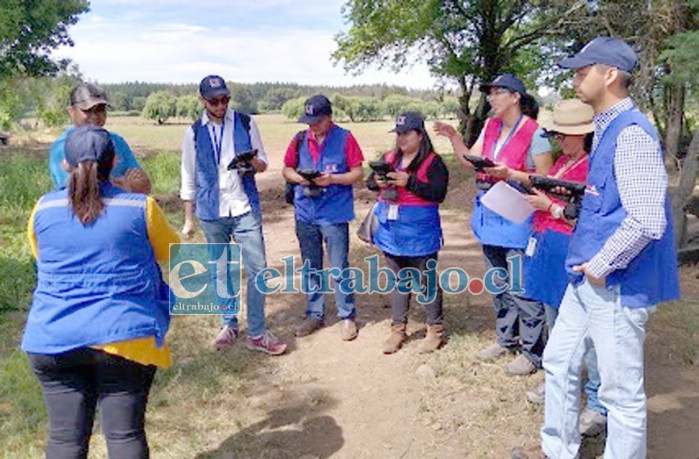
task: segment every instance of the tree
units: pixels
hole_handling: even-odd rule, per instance
[[[142,112],[144,118],[157,120],[158,124],[164,124],[169,117],[176,115],[176,99],[170,92],[164,91],[153,92],[146,100],[145,106]]]
[[[257,113],[257,104],[250,89],[241,85],[235,84],[231,86],[231,108],[236,111],[249,114],[253,114]]]
[[[258,108],[263,111],[267,111],[280,110],[286,101],[301,96],[301,92],[297,89],[293,89],[288,87],[275,87],[270,89],[269,89],[259,104]]]
[[[49,58],[51,50],[63,45],[72,45],[73,43],[68,34],[68,27],[78,21],[78,16],[89,10],[89,2],[85,0],[3,0],[0,5],[0,80],[19,75],[32,76],[53,75],[61,68],[61,63],[54,62]]]
[[[349,0],[343,8],[346,19],[352,24],[349,31],[335,36],[339,47],[334,54],[335,60],[344,62],[346,70],[356,71],[374,62],[400,71],[416,56],[426,61],[434,74],[458,82],[461,90],[460,103],[462,128],[470,142],[475,141],[489,107],[485,98],[482,94],[476,111],[472,114],[469,104],[475,89],[504,71],[513,71],[531,82],[549,65],[550,49],[542,48],[542,37],[563,33],[571,22],[578,20],[578,16],[586,14],[587,1],[547,1],[477,0],[469,1],[447,0]]]
[[[188,96],[182,96],[177,98],[176,105],[176,114],[178,117],[187,118],[194,121],[200,116],[201,112],[201,107],[198,96],[194,95],[190,95]]]
[[[284,103],[282,107],[282,112],[287,118],[292,119],[297,119],[303,115],[305,106],[304,104],[306,99],[305,95],[294,99],[291,99]]]
[[[146,97],[139,96],[132,98],[131,106],[131,110],[142,112],[145,107],[146,103]]]

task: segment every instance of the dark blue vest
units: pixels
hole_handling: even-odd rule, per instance
[[[624,128],[636,124],[657,141],[658,135],[654,128],[643,114],[635,108],[622,113],[613,120],[604,132],[590,160],[587,191],[583,199],[581,212],[571,242],[566,262],[566,268],[573,283],[580,283],[583,278],[581,273],[573,272],[572,267],[589,261],[599,252],[627,215],[621,203],[613,167],[618,135]],[[622,306],[633,308],[646,307],[662,302],[679,298],[679,284],[677,262],[669,200],[666,196],[665,211],[667,226],[663,235],[659,240],[652,240],[629,264],[626,268],[612,272],[607,278],[607,287],[620,284],[621,302]],[[660,149],[657,154],[663,155]]]
[[[146,216],[146,196],[124,192],[106,183],[102,188],[106,206],[104,213],[92,225],[84,226],[76,219],[69,206],[66,189],[50,192],[42,198],[34,216],[34,228],[38,246],[38,270],[37,283],[22,342],[22,349],[29,352],[55,354],[78,348],[150,336],[155,336],[160,347],[169,326],[168,287],[163,281],[148,236]]]
[[[322,225],[345,223],[354,219],[353,193],[351,185],[340,185],[334,184],[325,188],[325,192],[320,197],[305,197],[301,186],[295,186],[295,196],[294,203],[296,219],[306,223],[311,223]],[[341,174],[349,171],[345,154],[345,145],[349,131],[334,125],[327,134],[322,145],[319,162],[315,164],[308,147],[308,130],[300,145],[298,153],[298,169],[310,169]]]
[[[208,128],[199,120],[192,125],[194,132],[196,155],[196,205],[195,214],[201,220],[216,220],[220,219],[219,210],[219,171]],[[233,140],[235,153],[252,149],[249,132],[239,113],[234,112],[234,136]],[[253,173],[240,174],[243,189],[248,198],[253,214],[256,218],[261,219],[261,211],[259,197]]]

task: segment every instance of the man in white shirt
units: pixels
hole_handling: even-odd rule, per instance
[[[187,129],[183,140],[181,169],[182,183],[180,194],[185,209],[185,220],[182,232],[187,240],[195,231],[194,215],[198,218],[208,244],[226,244],[233,241],[239,244],[247,279],[247,309],[248,331],[246,346],[250,349],[273,355],[283,354],[287,345],[266,329],[264,313],[265,295],[255,287],[255,280],[258,273],[266,267],[266,259],[259,197],[255,183],[254,174],[264,172],[267,167],[267,159],[256,123],[247,115],[229,109],[230,92],[221,76],[209,75],[200,82],[200,100],[205,110],[200,119]],[[218,351],[232,346],[239,333],[237,318],[239,305],[236,298],[219,298],[220,303],[235,313],[223,316],[223,328],[214,341],[214,345]],[[246,167],[239,169],[228,169],[235,158],[253,157],[241,163]],[[221,248],[213,245],[210,250],[212,259],[217,259],[221,254]]]

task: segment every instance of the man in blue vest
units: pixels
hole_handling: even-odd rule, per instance
[[[584,354],[592,344],[597,349],[600,378],[599,399],[608,411],[608,431],[604,458],[635,459],[646,457],[646,398],[644,390],[643,345],[647,320],[659,303],[679,298],[679,282],[664,163],[656,130],[629,97],[630,74],[638,61],[634,52],[624,41],[607,37],[598,37],[590,42],[576,55],[561,62],[562,67],[576,70],[573,84],[578,98],[595,109],[595,129],[587,186],[580,215],[570,244],[566,265],[571,281],[561,305],[559,316],[544,353],[544,367],[546,371],[545,422],[541,431],[542,449],[535,453],[514,449],[513,457],[573,458],[578,456],[580,445],[578,426],[580,372]]]
[[[296,328],[295,335],[301,337],[312,333],[323,325],[325,312],[325,296],[318,291],[321,286],[321,277],[310,270],[321,270],[323,261],[323,241],[325,241],[331,268],[345,274],[348,267],[349,235],[348,222],[354,219],[354,212],[352,184],[362,179],[363,154],[357,142],[350,132],[333,123],[331,102],[323,95],[315,95],[304,102],[305,113],[298,121],[310,125],[301,138],[292,140],[285,155],[283,175],[290,182],[295,184],[294,204],[296,231],[304,264],[309,270],[305,270],[303,275],[304,291],[308,292],[308,304],[305,321]],[[343,340],[350,341],[356,338],[358,332],[354,317],[356,313],[353,294],[342,292],[338,285],[339,275],[335,279],[334,293],[338,316],[341,320],[341,335]],[[318,176],[314,178],[305,172],[313,172]]]
[[[249,349],[275,355],[283,354],[287,345],[265,328],[265,295],[255,287],[255,280],[259,272],[266,268],[266,258],[262,227],[262,218],[259,198],[254,175],[266,171],[267,159],[255,121],[249,116],[229,109],[230,92],[221,76],[209,75],[200,82],[200,100],[205,109],[200,119],[187,129],[183,140],[181,169],[182,183],[180,195],[184,205],[185,219],[182,231],[185,238],[191,238],[195,230],[194,215],[198,218],[208,244],[228,244],[232,240],[240,246],[244,268],[246,273],[248,334],[246,344]],[[223,315],[223,327],[214,342],[215,349],[220,350],[231,347],[239,334],[237,314]],[[227,168],[237,156],[249,155],[254,152],[254,156],[248,162],[255,171],[231,169]],[[239,306],[236,298],[220,298],[220,303],[230,311],[238,311]],[[221,249],[211,245],[211,255],[214,260],[222,255]]]
[[[104,127],[107,119],[107,108],[109,104],[106,92],[99,86],[89,83],[80,83],[71,90],[67,110],[73,124],[51,145],[49,156],[49,169],[53,183],[56,188],[61,188],[65,186],[68,177],[67,166],[63,164],[66,138],[68,134],[73,128],[88,125],[99,127]],[[142,169],[125,140],[113,131],[109,133],[115,145],[115,153],[116,161],[110,177],[114,184],[127,191],[145,194],[149,194],[151,189],[151,182],[149,177]]]

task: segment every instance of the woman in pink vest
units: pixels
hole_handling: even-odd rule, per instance
[[[395,126],[396,140],[395,149],[386,153],[383,159],[395,170],[382,177],[373,172],[368,179],[368,188],[380,191],[375,213],[378,224],[371,240],[384,253],[387,266],[395,273],[398,281],[390,296],[392,315],[391,331],[383,345],[383,353],[390,354],[397,352],[405,340],[411,291],[416,300],[424,306],[427,325],[427,334],[418,347],[418,353],[432,352],[443,344],[442,306],[442,292],[435,282],[430,282],[428,271],[436,273],[437,255],[442,245],[442,232],[438,206],[445,199],[448,182],[448,170],[440,156],[434,152],[433,145],[425,128],[423,116],[416,112],[405,112],[397,117]],[[410,272],[420,272],[419,285],[412,285],[413,276],[404,276]],[[425,287],[421,293],[418,287]]]
[[[541,368],[541,358],[544,346],[544,304],[525,297],[521,289],[511,291],[507,286],[522,275],[514,267],[523,266],[521,262],[531,230],[531,219],[519,225],[498,215],[481,204],[481,198],[494,183],[503,180],[515,180],[529,185],[529,174],[534,173],[546,175],[552,164],[549,142],[535,120],[538,113],[538,104],[526,91],[523,82],[511,74],[502,74],[491,83],[483,86],[492,109],[492,117],[488,119],[478,139],[469,150],[458,132],[450,125],[438,122],[434,124],[436,132],[450,139],[458,160],[467,168],[473,169],[473,164],[464,158],[465,154],[485,157],[495,164],[478,173],[476,181],[479,192],[476,197],[472,219],[472,227],[476,237],[482,245],[488,268],[508,271],[505,279],[498,275],[492,277],[496,288],[501,292],[493,295],[496,320],[497,341],[477,354],[481,360],[494,360],[509,353],[522,353],[505,366],[505,372],[514,375],[529,375]]]

